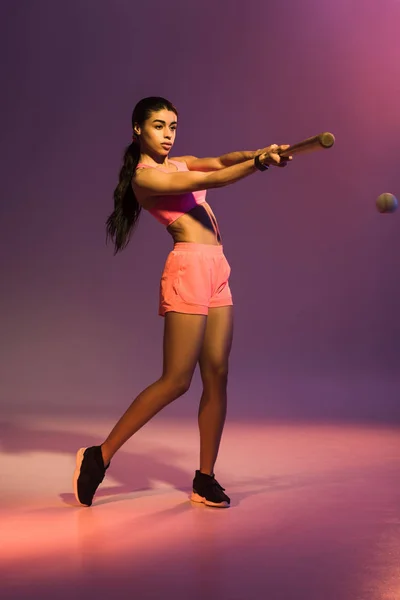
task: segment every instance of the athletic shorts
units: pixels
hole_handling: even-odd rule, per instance
[[[207,315],[209,308],[228,306],[233,304],[231,291],[229,285],[230,267],[224,254],[222,245],[211,245],[179,242],[174,245],[174,249],[168,255],[160,282],[160,294],[159,315],[164,317],[166,312],[172,311],[181,313]]]

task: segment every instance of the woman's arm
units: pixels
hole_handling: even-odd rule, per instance
[[[212,157],[198,158],[194,156],[184,156],[172,159],[178,161],[185,162],[190,171],[197,171],[204,172],[215,171],[250,160],[254,160],[257,153],[261,153],[263,151],[260,150],[256,151],[240,151],[228,153],[218,157]]]
[[[173,195],[226,186],[236,182],[258,171],[254,165],[254,159],[252,159],[211,172],[189,171],[166,173],[155,169],[139,169],[134,177],[132,181],[133,185],[141,190],[146,196],[163,195]],[[286,158],[282,163],[277,151],[287,149],[287,145],[282,146],[272,145],[260,154],[260,162],[267,165],[272,165],[281,166],[287,162]]]

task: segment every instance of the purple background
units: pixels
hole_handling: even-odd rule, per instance
[[[312,0],[276,2],[207,0],[200,3],[120,0],[18,1],[1,2],[2,93],[0,97],[2,119],[1,286],[1,404],[3,410],[102,413],[117,417],[133,397],[160,374],[163,320],[157,314],[159,276],[172,241],[161,225],[144,212],[129,248],[117,258],[105,245],[104,222],[110,211],[123,148],[131,139],[130,117],[133,106],[143,95],[164,95],[176,104],[181,115],[175,154],[216,155],[233,150],[258,148],[271,143],[291,143],[328,129],[338,140],[331,151],[297,158],[289,168],[256,175],[227,188],[209,192],[208,199],[218,217],[232,271],[232,288],[237,309],[230,375],[230,417],[286,417],[400,420],[399,391],[400,321],[400,215],[378,215],[374,198],[387,190],[399,196],[400,1],[338,0],[334,3]],[[191,391],[164,412],[170,416],[196,415],[201,382],[197,373]]]

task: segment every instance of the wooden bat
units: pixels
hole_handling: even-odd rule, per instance
[[[291,155],[295,155],[314,151],[329,148],[333,146],[335,142],[334,134],[327,132],[314,136],[293,145],[286,149],[282,151],[278,151],[278,154],[282,157],[287,157]]]

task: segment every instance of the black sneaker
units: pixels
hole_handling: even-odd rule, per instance
[[[193,482],[193,492],[190,499],[195,502],[201,502],[208,506],[225,508],[230,506],[230,499],[224,492],[224,488],[216,481],[215,477],[202,473],[197,469],[195,475]]]
[[[77,452],[76,459],[76,468],[74,474],[73,481],[75,497],[80,504],[86,506],[91,506],[96,490],[104,478],[107,467],[104,467],[102,454],[100,445],[87,448],[82,448]]]

